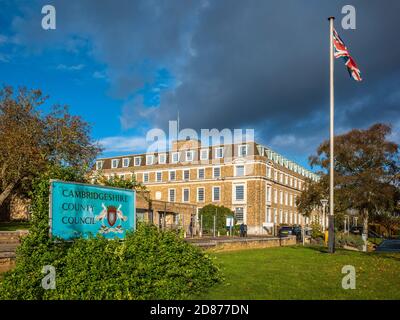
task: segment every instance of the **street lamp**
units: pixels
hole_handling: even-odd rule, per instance
[[[323,210],[323,231],[327,230],[326,229],[326,205],[328,204],[328,200],[326,199],[322,199],[320,200]]]

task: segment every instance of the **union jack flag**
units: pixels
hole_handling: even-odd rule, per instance
[[[356,81],[360,81],[362,80],[361,75],[361,73],[356,63],[352,57],[351,57],[349,52],[346,46],[334,28],[333,31],[333,35],[334,57],[337,58],[343,58],[344,61],[348,71],[351,77],[353,77]]]

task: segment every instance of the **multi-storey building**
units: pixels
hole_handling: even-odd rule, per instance
[[[305,186],[306,178],[314,180],[318,179],[317,175],[264,146],[253,142],[212,146],[203,148],[197,140],[174,141],[172,148],[167,152],[139,154],[100,159],[96,160],[96,170],[101,170],[104,175],[108,177],[119,176],[125,178],[134,175],[137,181],[143,183],[147,188],[152,199],[172,203],[184,203],[192,205],[197,211],[205,205],[210,203],[229,207],[234,213],[237,222],[247,224],[249,234],[257,234],[274,233],[276,226],[284,224],[290,225],[310,222],[298,212],[296,205],[296,199]]]

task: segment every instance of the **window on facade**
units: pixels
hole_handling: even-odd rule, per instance
[[[189,162],[193,161],[194,159],[194,151],[186,151],[186,161]]]
[[[277,181],[278,181],[278,173],[275,169],[274,174],[274,180]]]
[[[283,175],[284,174],[280,173],[280,183],[283,183]]]
[[[103,161],[96,161],[96,170],[101,170],[103,167]]]
[[[200,168],[199,170],[198,168],[198,179],[204,179],[205,177],[205,170],[204,168]]]
[[[266,194],[267,198],[267,202],[270,202],[271,200],[271,191],[272,193],[271,189],[272,190],[271,186],[267,186],[267,190]]]
[[[218,159],[219,159],[223,158],[224,148],[222,147],[217,147],[219,148],[215,148],[215,158]]]
[[[146,165],[153,165],[154,163],[154,155],[146,155]]]
[[[169,171],[169,180],[172,181],[176,180],[176,171]]]
[[[183,177],[185,181],[186,179],[186,181],[190,179],[190,170],[184,170],[183,173]]]
[[[277,205],[278,201],[278,193],[277,189],[274,189],[274,203],[276,203]]]
[[[140,166],[141,164],[141,157],[135,157],[134,160],[134,166]]]
[[[169,202],[175,202],[175,189],[169,189]]]
[[[278,209],[274,208],[274,223],[278,223],[278,215],[277,210]]]
[[[201,149],[200,158],[200,160],[208,160],[209,156],[209,149]]]
[[[235,217],[237,221],[238,222],[240,223],[244,221],[244,208],[242,207],[236,207],[235,210]]]
[[[197,189],[197,201],[199,202],[203,202],[204,200],[204,189],[205,188],[201,187]]]
[[[238,165],[234,168],[236,169],[236,176],[244,176],[245,174],[244,170],[245,171],[244,165]]]
[[[289,193],[285,192],[285,204],[287,207],[288,203],[288,194]]]
[[[156,172],[156,180],[157,182],[161,182],[162,180],[162,173],[163,172],[160,171]]]
[[[213,201],[220,201],[220,187],[213,187]]]
[[[294,179],[294,188],[297,188],[297,179]]]
[[[220,177],[220,173],[221,169],[220,167],[214,167],[213,170],[213,176],[214,178],[218,178]]]
[[[178,163],[179,159],[179,152],[174,152],[172,153],[171,162],[174,163]]]
[[[279,223],[282,224],[283,222],[283,212],[284,211],[280,210],[279,215]]]
[[[148,182],[149,180],[149,173],[143,173],[143,182]]]
[[[271,219],[271,208],[269,207],[267,207],[266,214],[266,222],[268,223],[272,222]]]
[[[280,193],[280,204],[283,205],[283,192],[282,191],[278,192]]]
[[[166,155],[165,153],[163,154],[159,154],[158,157],[158,163],[161,164],[165,164],[166,162]]]
[[[289,176],[285,175],[285,184],[288,185],[288,177]]]
[[[288,213],[289,212],[285,211],[285,222],[287,225],[288,221]]]
[[[241,145],[239,146],[238,147],[238,155],[239,157],[243,157],[247,156],[247,145]]]
[[[267,176],[270,180],[272,176],[271,174],[271,170],[272,171],[271,167],[268,167],[267,170]]]
[[[189,190],[190,189],[187,188],[183,189],[183,202],[189,202]]]
[[[291,193],[289,196],[289,205],[292,206],[293,206],[293,196]]]
[[[111,166],[111,168],[117,168],[118,167],[119,159],[112,159]]]
[[[123,158],[122,161],[122,167],[129,167],[130,159],[131,158]]]
[[[243,201],[244,199],[244,185],[236,185],[235,188],[235,200],[238,201]]]

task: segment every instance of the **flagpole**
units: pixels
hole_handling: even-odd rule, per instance
[[[328,18],[330,25],[330,35],[329,33],[330,41],[330,49],[329,53],[330,57],[330,194],[329,198],[330,202],[329,207],[330,211],[329,216],[329,227],[328,240],[329,238],[328,249],[329,253],[334,253],[335,250],[334,245],[334,181],[334,60],[333,37],[333,27],[334,17],[330,17]]]

